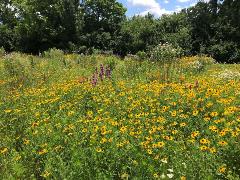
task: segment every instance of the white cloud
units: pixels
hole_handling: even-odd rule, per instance
[[[183,9],[189,8],[189,6],[182,6],[179,5],[175,6],[175,8],[174,12],[181,12],[182,8]],[[191,6],[191,5],[190,4],[190,6]]]
[[[177,5],[175,8],[175,12],[180,12],[183,8],[181,6]]]
[[[168,14],[172,12],[165,9],[162,9],[159,4],[156,0],[127,0],[131,5],[136,6],[144,7],[147,9],[138,15],[143,15],[143,16],[148,14],[149,13],[156,15],[158,17],[159,17],[164,14]]]
[[[147,9],[147,10],[139,14],[143,16],[148,14],[148,13],[156,15],[158,17],[162,16],[164,14],[169,14],[173,12],[171,11],[169,11],[165,9],[155,8],[150,8],[152,9]]]
[[[191,0],[178,0],[178,2],[185,3],[185,2],[189,2]]]
[[[126,0],[134,6],[140,6],[150,8],[154,8],[155,6],[155,8],[159,6],[159,4],[154,0]]]
[[[164,3],[167,4],[169,3],[169,0],[164,0]]]
[[[197,3],[196,1],[195,3],[191,3],[190,6],[191,7],[195,6]]]

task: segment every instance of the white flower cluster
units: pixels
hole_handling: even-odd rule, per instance
[[[190,62],[189,64],[191,68],[197,71],[201,71],[204,67],[203,63],[202,63],[199,61],[193,61],[195,62]]]
[[[160,44],[154,48],[151,52],[151,57],[149,58],[153,61],[159,61],[165,63],[170,63],[177,59],[177,58],[181,56],[182,52],[182,49],[180,47],[176,48],[172,46],[172,45],[168,43],[163,43],[165,44]]]
[[[218,73],[212,76],[217,77],[223,79],[233,80],[234,79],[240,79],[240,72],[229,70],[225,70],[222,72]]]

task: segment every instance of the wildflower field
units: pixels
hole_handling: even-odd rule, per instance
[[[206,57],[188,57],[179,59],[176,63],[164,66],[157,62],[141,61],[129,58],[123,60],[113,56],[91,55],[93,56],[67,55],[58,54],[40,57],[14,53],[0,58],[0,173],[0,179],[145,179],[206,179],[210,180],[221,179],[240,179],[240,66],[236,64],[230,65],[216,64],[213,59]]]

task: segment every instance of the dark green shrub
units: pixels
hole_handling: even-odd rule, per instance
[[[224,43],[218,44],[211,46],[208,50],[208,54],[209,54],[215,59],[219,62],[224,63],[239,63],[240,61],[240,48],[235,44],[230,42],[226,42]]]

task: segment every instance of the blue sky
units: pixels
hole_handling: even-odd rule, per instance
[[[199,0],[117,0],[117,1],[122,3],[128,10],[127,12],[127,16],[132,16],[135,14],[145,15],[146,14],[149,12],[157,17],[161,16],[163,14],[167,14],[178,11],[181,9],[195,5],[198,1]],[[206,1],[208,0],[204,0]]]

